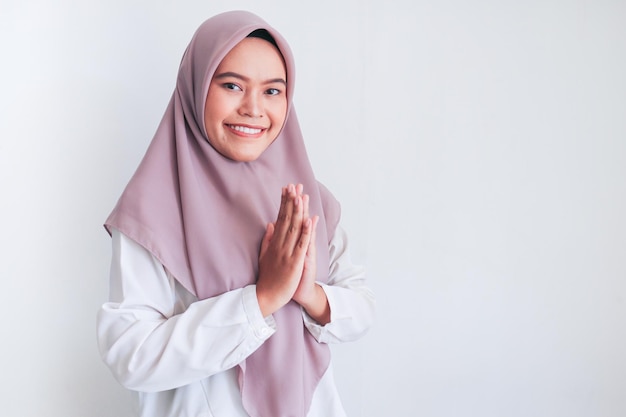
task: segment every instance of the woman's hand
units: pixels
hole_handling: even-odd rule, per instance
[[[295,186],[292,184],[282,189],[281,204],[276,222],[268,224],[265,235],[262,241],[259,259],[259,275],[256,288],[258,301],[263,315],[265,317],[275,312],[291,300],[299,285],[303,272],[305,260],[308,251],[313,229],[313,222],[310,218],[304,216],[304,205],[302,193],[302,185]]]
[[[316,282],[316,234],[319,217],[315,216],[312,220],[312,232],[308,248],[304,262],[303,273],[299,285],[294,294],[293,299],[305,309],[310,316],[320,324],[324,325],[330,322],[330,309],[326,295],[324,291]],[[309,195],[303,195],[303,202],[304,218],[309,220]]]

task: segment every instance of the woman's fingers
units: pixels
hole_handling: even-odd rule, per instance
[[[314,304],[316,293],[316,248],[315,243],[317,226],[319,219],[318,215],[313,218],[306,221],[311,224],[311,233],[304,260],[302,275],[298,287],[295,292],[293,298],[299,304],[306,308]]]
[[[283,242],[291,223],[293,214],[294,207],[295,187],[292,183],[285,187],[284,186],[281,198],[281,203],[275,224],[276,226],[276,230],[277,242],[282,243]]]
[[[282,190],[280,207],[276,223],[269,223],[262,241],[259,259],[259,274],[257,282],[257,294],[263,314],[270,314],[291,300],[302,280],[306,259],[311,256],[311,243],[317,218],[311,219],[309,211],[309,197],[302,194],[304,187],[300,184],[296,185],[290,184]]]
[[[316,252],[316,241],[317,227],[319,220],[319,216],[315,216],[312,220],[313,224],[312,225],[312,230],[309,247],[307,254],[307,255],[312,254],[314,260],[315,258]]]
[[[302,194],[303,210],[303,219],[305,220],[309,218],[310,217],[309,210],[309,196],[308,194],[304,194],[303,196]]]
[[[266,228],[266,230],[265,234],[261,243],[260,253],[260,257],[263,257],[265,253],[266,253],[273,235],[274,231],[274,225],[273,223],[269,223]]]
[[[303,222],[308,216],[308,196],[302,194],[303,188],[302,184],[295,185],[291,184],[284,188],[281,198],[281,204],[275,226],[275,244],[284,246],[293,250],[298,243],[303,229]]]
[[[290,210],[288,206],[289,204],[289,187],[283,187],[281,195],[281,202],[275,224],[280,233],[284,227],[286,221],[290,216],[289,212]]]
[[[311,231],[307,248],[305,255],[305,258],[303,274],[303,279],[307,279],[310,274],[314,283],[315,279],[316,255],[316,241],[317,227],[320,217],[316,216],[308,221],[311,223]]]
[[[313,231],[313,221],[310,219],[305,219],[302,225],[302,231],[295,247],[294,254],[297,258],[302,258],[303,263],[308,250]]]

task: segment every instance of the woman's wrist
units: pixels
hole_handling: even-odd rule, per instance
[[[318,324],[323,325],[330,323],[330,308],[326,294],[322,287],[318,284],[315,284],[312,296],[309,300],[299,302],[309,316],[315,320]]]
[[[264,318],[269,316],[281,308],[285,303],[278,300],[275,294],[270,291],[264,291],[257,283],[256,288],[256,295],[260,310]]]

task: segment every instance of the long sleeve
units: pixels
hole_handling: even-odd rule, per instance
[[[272,316],[264,319],[259,308],[254,285],[227,292],[218,296],[198,301],[177,282],[149,252],[116,230],[112,230],[113,248],[111,272],[110,301],[104,304],[98,312],[97,329],[99,348],[104,361],[121,384],[130,389],[147,392],[160,391],[180,387],[233,367],[252,353],[276,331]]]
[[[253,352],[276,331],[272,316],[263,319],[256,296],[256,286],[251,285],[200,301],[180,285],[151,253],[117,230],[112,229],[112,258],[110,280],[110,299],[99,310],[97,320],[97,333],[99,348],[104,361],[118,381],[128,389],[145,392],[157,392],[184,386],[234,367]],[[338,343],[357,339],[367,331],[373,321],[375,302],[372,293],[365,285],[364,268],[351,264],[345,232],[339,227],[329,246],[330,264],[329,282],[321,285],[327,296],[331,310],[331,322],[322,327],[303,312],[305,325],[319,343]]]
[[[344,231],[339,225],[330,243],[329,254],[330,262],[329,279],[326,284],[320,283],[326,294],[331,312],[331,322],[322,327],[303,311],[304,321],[307,328],[319,343],[338,343],[352,341],[357,339],[366,333],[373,323],[375,311],[375,299],[373,294],[366,284],[364,268],[351,262],[347,237]]]

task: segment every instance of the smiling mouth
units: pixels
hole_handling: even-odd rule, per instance
[[[255,135],[260,133],[265,129],[259,128],[254,128],[238,125],[233,125],[229,124],[227,125],[230,129],[246,134]]]

